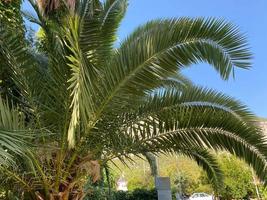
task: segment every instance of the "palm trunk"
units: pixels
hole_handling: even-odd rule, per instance
[[[144,154],[144,155],[148,161],[150,166],[151,171],[151,175],[156,179],[156,178],[158,175],[158,169],[157,160],[154,154],[148,152]]]

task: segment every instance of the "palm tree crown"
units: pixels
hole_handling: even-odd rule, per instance
[[[207,62],[226,80],[233,73],[235,68],[247,69],[251,67],[250,61],[251,55],[247,47],[246,41],[235,26],[221,19],[207,18],[177,18],[151,21],[139,27],[115,49],[116,34],[127,7],[127,0],[107,0],[103,3],[99,0],[80,0],[66,7],[61,15],[49,15],[50,10],[44,13],[34,0],[30,0],[37,14],[37,18],[26,16],[32,21],[39,24],[44,34],[42,50],[28,49],[24,41],[17,39],[14,33],[1,24],[0,31],[0,44],[1,64],[7,63],[10,76],[16,85],[21,97],[19,103],[11,108],[3,96],[0,102],[1,111],[0,120],[0,140],[2,147],[15,156],[22,151],[22,155],[10,160],[21,164],[13,165],[1,165],[1,171],[10,177],[7,181],[18,185],[19,191],[23,188],[33,198],[76,198],[82,199],[86,193],[82,188],[89,175],[95,182],[98,177],[98,168],[104,166],[115,158],[122,160],[131,159],[131,155],[142,155],[149,152],[156,155],[160,153],[168,154],[179,153],[194,159],[206,171],[208,176],[215,186],[220,186],[222,175],[215,158],[208,150],[226,150],[243,159],[252,166],[260,179],[266,180],[266,165],[267,147],[260,129],[253,125],[254,115],[241,103],[223,94],[210,89],[197,87],[181,74],[181,69],[200,62]],[[17,153],[12,146],[18,144],[21,150]],[[17,110],[28,118],[22,122],[22,114],[16,115]],[[4,143],[9,135],[13,144]],[[29,148],[26,139],[36,145]]]

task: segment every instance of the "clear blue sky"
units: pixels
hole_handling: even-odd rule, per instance
[[[180,0],[129,0],[129,7],[125,18],[119,31],[119,39],[121,40],[138,26],[149,20],[157,18],[179,17],[184,16],[196,17],[201,16],[209,17],[211,16],[223,18],[232,22],[239,26],[241,31],[246,34],[253,54],[254,54],[253,67],[251,70],[237,70],[235,80],[222,81],[212,68],[205,64],[200,64],[186,70],[183,72],[197,84],[215,89],[221,91],[242,101],[258,116],[267,118],[267,14],[266,10],[267,6],[267,0]],[[23,6],[27,8],[29,6]]]

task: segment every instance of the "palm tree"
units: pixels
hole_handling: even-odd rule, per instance
[[[260,129],[253,125],[254,115],[240,102],[213,90],[195,86],[181,74],[181,70],[195,63],[206,62],[213,66],[223,79],[228,79],[235,68],[247,69],[251,67],[250,61],[251,55],[246,45],[246,41],[235,26],[221,19],[187,18],[153,20],[139,27],[115,49],[116,33],[127,7],[127,0],[108,0],[104,2],[97,0],[79,0],[71,9],[67,6],[62,15],[56,16],[43,11],[35,2],[31,0],[38,17],[29,19],[40,25],[44,33],[44,51],[36,52],[36,49],[29,49],[21,39],[17,39],[14,33],[2,25],[0,29],[0,51],[3,56],[0,63],[7,63],[9,71],[21,97],[15,109],[27,116],[22,126],[17,127],[17,118],[1,115],[0,121],[15,125],[4,128],[11,134],[19,131],[31,136],[28,140],[35,145],[28,148],[26,143],[23,154],[14,152],[13,166],[1,165],[1,177],[7,185],[12,184],[12,190],[22,194],[27,199],[83,199],[87,192],[83,187],[88,181],[96,182],[99,178],[99,170],[117,157],[120,161],[132,160],[132,155],[140,156],[148,153],[157,154],[181,154],[192,158],[203,168],[214,185],[220,187],[222,175],[215,158],[208,150],[225,150],[243,159],[253,167],[258,177],[265,182],[266,175],[266,144]],[[8,103],[2,97],[3,106]]]

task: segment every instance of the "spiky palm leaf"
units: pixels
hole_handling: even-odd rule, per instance
[[[5,102],[0,96],[0,168],[16,164],[15,163],[15,157],[19,155],[24,155],[29,147],[29,143],[26,141],[32,138],[25,126],[25,119],[24,114],[12,105],[10,105],[7,101]]]
[[[89,166],[93,163],[105,164],[114,158],[131,159],[131,155],[139,156],[149,152],[154,154],[165,153],[163,154],[176,153],[186,155],[197,161],[207,173],[215,185],[220,185],[221,174],[214,158],[209,154],[208,149],[228,151],[243,159],[253,167],[259,177],[265,181],[266,177],[266,143],[261,131],[251,123],[254,117],[243,104],[223,94],[207,89],[196,87],[181,74],[180,70],[194,63],[207,62],[217,71],[223,79],[228,79],[235,68],[250,69],[250,53],[247,48],[246,41],[235,26],[221,19],[185,18],[152,21],[138,28],[115,49],[116,32],[125,12],[127,5],[127,0],[108,0],[103,3],[99,0],[77,1],[74,9],[59,17],[50,18],[42,15],[34,1],[30,1],[36,10],[38,18],[33,20],[42,26],[46,43],[44,52],[34,53],[25,48],[22,42],[16,42],[16,37],[5,29],[1,29],[1,52],[9,66],[10,72],[22,95],[23,105],[28,105],[26,111],[34,127],[43,128],[53,133],[50,138],[44,137],[40,142],[43,146],[30,155],[33,161],[27,171],[37,178],[31,186],[33,191],[37,190],[42,197],[57,196],[63,193],[72,197],[78,193],[71,193],[72,189],[82,190],[78,182],[83,182],[82,177],[95,174],[94,169],[90,172],[82,170],[84,166]],[[22,177],[18,169],[15,177]]]

